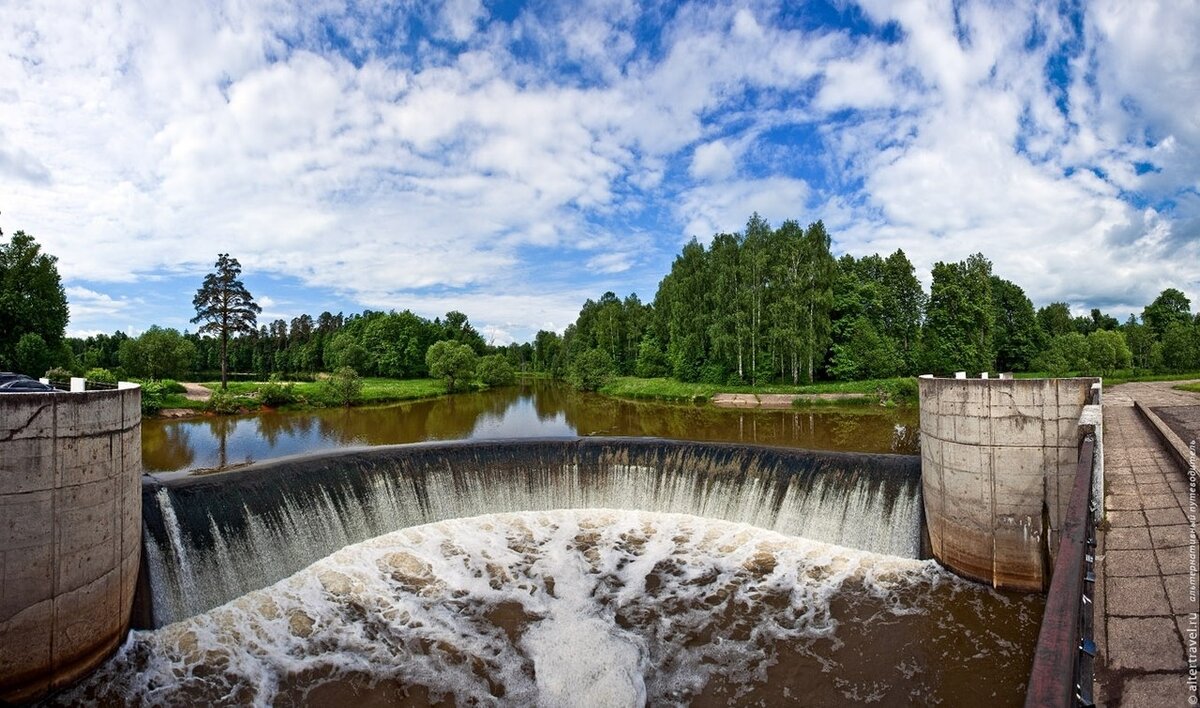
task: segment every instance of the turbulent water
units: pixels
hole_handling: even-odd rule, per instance
[[[277,581],[346,546],[402,528],[488,513],[583,508],[612,508],[686,514],[746,523],[788,534],[911,559],[919,555],[922,530],[918,459],[906,457],[833,453],[638,439],[460,443],[382,448],[281,462],[211,477],[179,481],[164,487],[146,486],[143,506],[147,529],[145,548],[153,598],[153,627],[182,619]]]
[[[116,705],[277,704],[575,706],[841,704],[847,703],[1019,705],[1038,627],[1040,597],[1010,598],[953,577],[931,562],[881,555],[784,535],[742,524],[668,513],[578,509],[488,515],[411,527],[345,548],[272,586],[254,591],[211,611],[153,631],[135,631],[112,661],[58,702]]]

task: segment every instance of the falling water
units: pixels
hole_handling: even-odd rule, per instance
[[[194,615],[277,581],[346,546],[393,531],[442,520],[506,512],[601,508],[684,514],[743,523],[786,534],[904,558],[919,556],[922,527],[918,460],[908,457],[835,453],[637,439],[531,441],[400,446],[279,461],[222,474],[146,485],[146,540],[155,627]]]
[[[725,521],[657,512],[579,509],[493,514],[410,527],[343,548],[277,583],[156,631],[133,631],[122,649],[89,679],[51,701],[55,705],[482,705],[493,706],[878,705],[1020,705],[1038,626],[1041,597],[1006,598],[981,585],[958,579],[935,563],[870,553]]]

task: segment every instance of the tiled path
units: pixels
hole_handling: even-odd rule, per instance
[[[1159,707],[1189,705],[1187,679],[1186,645],[1197,629],[1194,586],[1189,590],[1189,567],[1197,546],[1196,527],[1188,521],[1189,499],[1187,474],[1163,447],[1158,437],[1132,406],[1134,398],[1146,405],[1200,405],[1200,395],[1173,391],[1169,385],[1129,384],[1104,391],[1104,454],[1109,531],[1100,534],[1096,615],[1098,703],[1110,705]]]

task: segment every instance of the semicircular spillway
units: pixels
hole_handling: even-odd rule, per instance
[[[275,461],[220,474],[147,482],[143,488],[146,562],[152,608],[150,626],[159,626],[200,613],[280,580],[346,546],[401,529],[443,520],[497,513],[565,509],[615,509],[684,514],[748,524],[781,533],[904,558],[918,558],[923,534],[919,458],[644,439],[596,438],[403,445]]]

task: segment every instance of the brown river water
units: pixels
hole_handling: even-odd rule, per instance
[[[571,436],[638,436],[701,441],[736,442],[839,451],[917,453],[918,416],[915,407],[885,408],[874,406],[818,407],[806,410],[733,410],[701,405],[629,401],[575,391],[554,382],[539,381],[525,385],[384,406],[293,412],[272,411],[251,415],[145,420],[142,427],[144,468],[151,473],[218,468],[291,455],[342,448],[439,440],[533,438]]]
[[[595,508],[496,513],[412,526],[347,546],[288,577],[209,610],[156,629],[133,632],[118,654],[84,683],[50,701],[62,705],[293,705],[634,706],[1021,705],[1044,603],[1041,596],[1006,594],[958,578],[931,561],[866,551],[724,520],[661,511]],[[315,451],[426,440],[612,435],[736,442],[849,451],[913,454],[917,450],[915,410],[864,408],[799,411],[747,411],[615,401],[542,384],[387,407],[144,423],[143,442],[146,470],[174,474]],[[838,523],[863,523],[846,513]]]

